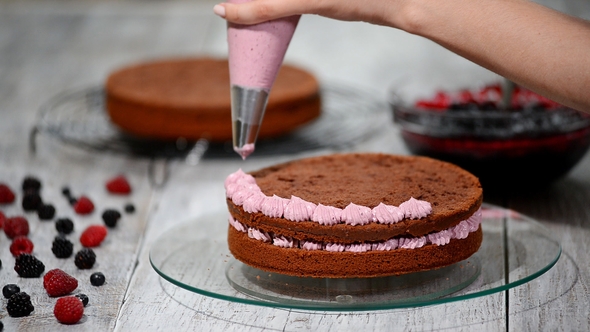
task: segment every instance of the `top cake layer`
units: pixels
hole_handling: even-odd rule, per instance
[[[431,203],[432,213],[419,220],[428,223],[436,223],[443,220],[448,224],[465,220],[479,208],[483,199],[482,189],[478,179],[468,172],[452,164],[424,157],[395,156],[382,154],[340,154],[310,158],[282,164],[251,173],[263,193],[268,196],[276,195],[283,198],[297,197],[309,202],[343,209],[351,203],[367,207],[372,209],[382,203],[387,205],[398,206],[412,198]]]

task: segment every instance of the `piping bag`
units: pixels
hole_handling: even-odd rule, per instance
[[[244,160],[254,151],[258,132],[263,120],[269,95],[300,17],[297,15],[252,25],[243,25],[228,23],[228,42],[232,123],[233,148]],[[251,0],[230,0],[229,3],[243,3]]]

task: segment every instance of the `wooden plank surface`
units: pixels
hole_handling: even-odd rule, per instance
[[[223,301],[196,294],[175,286],[159,277],[149,264],[149,251],[163,232],[177,225],[224,209],[222,182],[226,175],[238,168],[254,169],[296,157],[292,155],[249,159],[245,164],[238,159],[206,160],[193,167],[176,160],[170,166],[170,179],[162,189],[154,189],[148,182],[148,160],[108,153],[85,151],[62,144],[45,134],[38,136],[38,153],[33,156],[28,153],[28,134],[36,119],[37,110],[51,97],[65,90],[100,85],[111,70],[127,63],[155,57],[183,55],[224,55],[226,51],[225,22],[211,14],[212,1],[182,1],[124,2],[104,1],[9,1],[0,3],[0,180],[17,189],[25,174],[35,174],[44,181],[43,197],[56,205],[59,214],[75,218],[77,233],[70,237],[75,240],[85,225],[100,222],[99,210],[107,206],[121,206],[122,200],[106,194],[102,185],[109,176],[123,171],[136,189],[130,199],[138,209],[134,215],[124,215],[120,227],[110,233],[107,242],[97,250],[99,268],[107,277],[107,285],[97,288],[88,285],[88,271],[78,271],[70,260],[56,260],[48,250],[55,231],[50,223],[38,221],[35,215],[29,214],[36,252],[48,268],[61,267],[80,278],[80,291],[90,295],[91,303],[81,324],[68,327],[57,323],[50,312],[55,299],[45,296],[39,279],[21,280],[11,269],[13,259],[8,251],[9,240],[0,234],[1,284],[16,282],[33,295],[36,309],[31,317],[15,320],[0,312],[6,330],[45,330],[128,331],[141,330],[286,331],[413,330],[493,331],[506,330],[587,330],[590,325],[588,244],[589,230],[587,203],[590,195],[590,155],[586,157],[568,177],[546,191],[520,196],[509,194],[489,197],[488,201],[515,209],[542,222],[563,245],[564,255],[553,269],[536,280],[511,290],[471,300],[420,308],[354,313],[330,313],[266,308]],[[391,85],[411,84],[410,79],[452,80],[449,86],[460,86],[470,82],[494,79],[494,75],[424,39],[393,30],[366,24],[337,22],[312,16],[301,19],[286,60],[312,70],[322,82],[341,82],[373,91],[384,100]],[[383,133],[351,149],[407,154],[396,128],[390,124]],[[68,184],[75,193],[87,194],[97,201],[97,211],[90,217],[76,217],[59,191]],[[588,17],[590,13],[586,2],[571,0],[550,3],[554,6]],[[21,213],[21,207],[14,205],[0,209],[9,215]]]

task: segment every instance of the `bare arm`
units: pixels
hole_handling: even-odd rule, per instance
[[[312,0],[255,0],[241,5],[224,3],[215,7],[214,11],[229,21],[250,24],[296,14],[315,14],[342,20],[367,22],[396,28],[431,39],[452,51],[515,82],[565,105],[590,113],[590,23],[558,12],[526,0]]]

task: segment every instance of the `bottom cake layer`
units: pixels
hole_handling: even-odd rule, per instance
[[[289,275],[304,277],[333,278],[363,278],[405,274],[444,267],[468,258],[478,250],[482,242],[482,231],[481,226],[464,239],[453,239],[446,245],[429,244],[417,249],[397,249],[386,251],[377,250],[358,253],[354,252],[333,252],[322,250],[308,250],[297,248],[283,248],[251,238],[245,232],[241,232],[229,225],[228,236],[229,249],[236,259],[248,265],[266,271]]]

